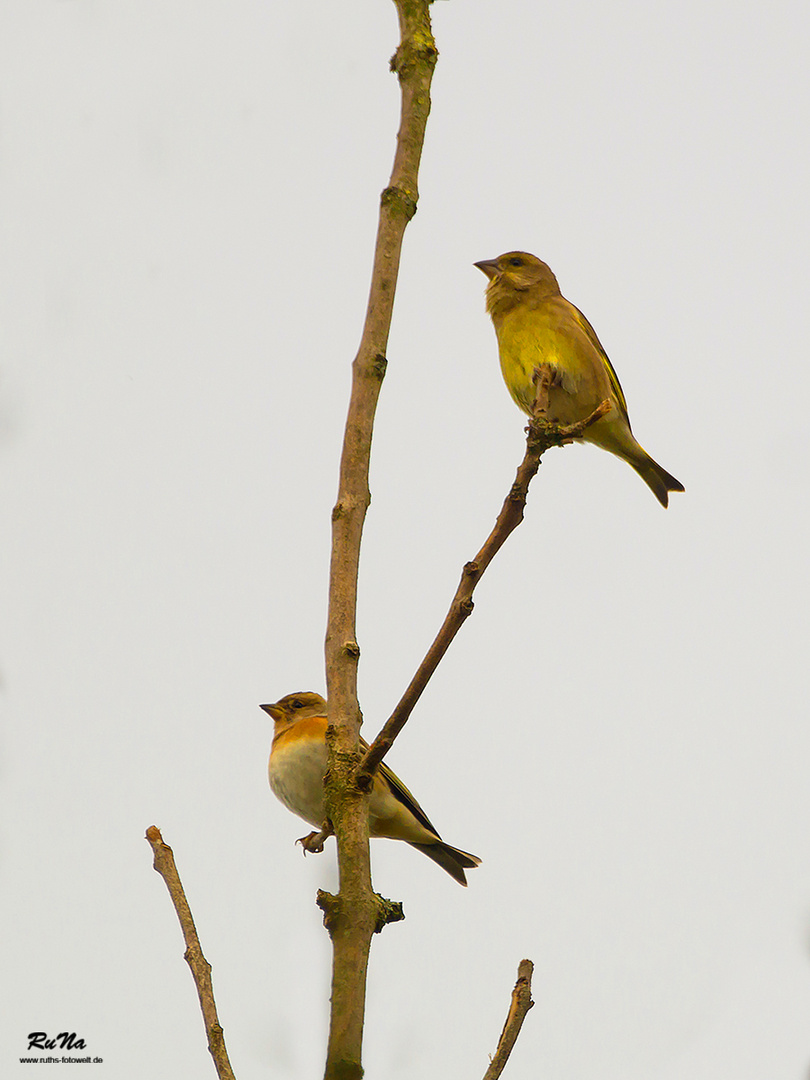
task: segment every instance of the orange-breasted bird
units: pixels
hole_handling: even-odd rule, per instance
[[[632,434],[625,397],[616,374],[596,334],[583,314],[561,294],[557,279],[546,263],[526,252],[514,251],[473,264],[487,276],[486,306],[496,330],[502,374],[514,402],[531,417],[537,391],[536,372],[541,365],[548,365],[551,375],[546,414],[550,421],[566,425],[584,420],[606,399],[611,410],[586,429],[581,438],[625,460],[643,479],[666,509],[669,491],[684,491],[684,487],[642,448]]]
[[[326,700],[315,692],[300,692],[287,695],[276,703],[259,706],[274,719],[274,734],[268,769],[270,787],[277,797],[291,812],[320,829],[326,820],[323,785],[327,761],[326,726]],[[371,836],[403,840],[435,861],[461,884],[467,886],[464,870],[480,865],[480,859],[445,843],[410,792],[394,773],[383,762],[375,773],[369,803],[369,828]],[[361,739],[362,747],[369,745]]]

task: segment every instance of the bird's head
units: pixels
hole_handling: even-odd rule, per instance
[[[490,279],[486,292],[488,313],[495,315],[505,311],[521,303],[527,294],[533,298],[540,299],[547,296],[557,296],[560,292],[556,277],[546,263],[526,252],[512,251],[501,255],[495,259],[479,261],[474,264]]]
[[[306,718],[325,716],[327,711],[327,705],[325,699],[319,694],[312,692],[299,692],[287,695],[274,704],[264,704],[259,707],[273,718],[276,723],[293,723],[298,720]]]

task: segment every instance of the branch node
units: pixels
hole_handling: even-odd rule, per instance
[[[371,791],[373,784],[373,778],[374,774],[363,769],[359,769],[355,777],[355,783],[356,787],[361,793],[366,794]]]
[[[341,916],[341,908],[340,897],[320,889],[317,892],[316,900],[317,906],[323,911],[323,923],[331,937],[337,926]]]
[[[520,505],[521,513],[526,501],[526,485],[517,479],[513,484],[506,499],[511,503],[516,503]],[[536,448],[530,441],[531,435],[527,441],[530,449]]]
[[[469,577],[475,577],[479,572],[479,564],[474,561],[469,561],[464,564],[463,571],[464,576]]]
[[[381,353],[375,354],[375,356],[371,366],[371,374],[377,378],[381,383],[386,373],[388,362],[386,357]]]
[[[609,412],[612,407],[611,402],[606,399],[601,402],[587,417],[580,421],[568,425],[564,425],[547,421],[542,415],[536,414],[531,419],[527,428],[527,443],[530,449],[542,452],[553,446],[562,446],[582,438],[586,430]]]
[[[373,933],[380,933],[387,924],[404,920],[405,918],[402,902],[389,900],[376,893],[375,895],[378,907],[377,922]]]
[[[358,660],[360,657],[360,649],[359,645],[356,641],[350,640],[345,643],[343,648],[346,655],[353,659]]]
[[[399,186],[389,186],[381,193],[381,205],[392,209],[397,208],[404,216],[406,221],[410,221],[416,213],[418,196],[415,192],[410,192]]]
[[[432,69],[436,64],[438,57],[438,52],[432,34],[421,31],[415,31],[408,41],[403,41],[392,56],[389,62],[389,70],[396,74],[401,81],[409,75],[420,64],[426,64]]]

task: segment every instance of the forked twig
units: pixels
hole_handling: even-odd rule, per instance
[[[524,958],[518,966],[518,977],[512,993],[510,1006],[496,1051],[482,1080],[497,1080],[501,1075],[517,1039],[526,1015],[534,1004],[531,995],[531,983],[533,971],[533,962]]]
[[[235,1080],[225,1046],[223,1030],[219,1022],[214,999],[210,965],[203,955],[193,918],[174,860],[172,849],[164,843],[159,829],[153,825],[146,830],[146,837],[154,851],[154,869],[163,877],[176,911],[186,945],[185,959],[190,967],[197,990],[204,1021],[210,1051],[220,1080]]]

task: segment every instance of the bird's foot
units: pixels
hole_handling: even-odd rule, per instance
[[[301,844],[304,856],[308,853],[319,853],[323,852],[326,839],[333,834],[333,829],[330,821],[326,821],[320,831],[313,831],[306,836],[296,840],[296,844]]]
[[[555,373],[550,364],[544,363],[534,368],[532,376],[532,382],[535,388],[535,397],[532,407],[532,414],[535,419],[546,414],[549,403],[549,392],[554,382]]]

